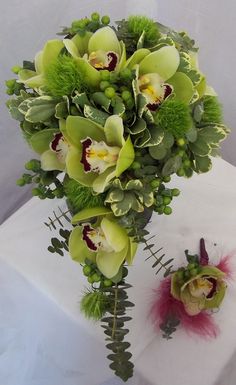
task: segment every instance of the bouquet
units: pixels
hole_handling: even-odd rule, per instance
[[[191,268],[187,270],[173,271],[172,259],[166,259],[151,241],[152,237],[145,228],[154,211],[159,215],[171,215],[171,201],[181,193],[177,188],[167,187],[173,174],[189,179],[194,173],[206,173],[212,166],[211,157],[219,154],[220,142],[225,139],[229,131],[223,123],[221,107],[216,94],[199,68],[195,42],[184,32],[179,33],[144,16],[132,16],[111,26],[109,17],[94,13],[89,17],[73,21],[70,27],[64,27],[60,34],[65,37],[47,41],[33,61],[24,61],[22,66],[14,66],[12,70],[18,78],[6,81],[7,93],[12,96],[6,104],[12,117],[19,121],[22,134],[29,145],[39,155],[25,164],[26,171],[17,182],[20,187],[34,182],[33,194],[41,199],[66,198],[68,211],[59,210],[45,225],[58,231],[58,235],[52,238],[48,251],[62,255],[69,250],[71,258],[82,266],[82,272],[87,278],[89,286],[81,301],[81,311],[89,318],[101,320],[108,343],[110,366],[117,376],[126,381],[133,374],[132,354],[128,351],[130,344],[124,339],[129,330],[123,326],[132,318],[126,315],[126,309],[134,305],[128,300],[127,290],[131,285],[127,282],[128,266],[133,263],[138,245],[143,245],[158,272],[162,270],[168,282],[173,276],[172,293],[175,300],[184,303],[191,316],[195,315],[197,310],[191,312],[185,301],[189,294],[180,295],[182,285],[189,287],[193,296],[215,296],[219,281],[220,294],[211,307],[218,307],[224,296],[225,285],[222,281],[224,274],[216,271],[216,267],[202,269],[198,260],[190,261]],[[186,284],[190,276],[199,278],[190,285]],[[206,301],[201,301],[201,311],[206,309]],[[203,289],[199,291],[196,286],[203,284]],[[63,228],[63,220],[70,222]]]

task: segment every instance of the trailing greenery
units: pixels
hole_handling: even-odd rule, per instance
[[[201,118],[201,123],[212,123],[210,122],[218,123],[222,123],[222,118],[223,120],[222,113],[222,107],[217,97],[208,95],[203,97],[203,102],[202,100],[203,106],[203,114]]]
[[[50,230],[57,229],[57,227],[58,223],[61,227],[64,227],[63,220],[65,220],[69,223],[71,223],[71,219],[70,210],[63,211],[60,207],[58,207],[59,213],[59,214],[54,211],[53,212],[53,218],[49,217],[48,218],[49,221],[48,222],[44,222],[45,226],[47,226]]]
[[[126,290],[132,286],[123,282],[122,284],[118,284],[114,287],[105,290],[109,293],[108,297],[111,305],[108,311],[110,314],[110,316],[103,317],[101,321],[103,324],[104,332],[107,336],[106,340],[109,342],[106,346],[112,353],[106,357],[113,362],[110,365],[110,367],[115,373],[118,376],[125,382],[133,376],[133,370],[134,364],[130,361],[132,354],[126,350],[131,346],[129,342],[124,341],[125,336],[129,331],[128,327],[124,328],[125,323],[133,319],[129,316],[126,316],[126,310],[135,305],[132,302],[128,301],[128,297]]]
[[[157,113],[155,118],[156,122],[161,128],[170,132],[173,136],[177,138],[182,137],[190,129],[192,122],[189,107],[184,103],[180,101],[172,99],[167,99],[160,107]]]
[[[59,231],[59,235],[61,236],[61,239],[59,239],[55,237],[51,238],[51,245],[48,246],[48,251],[52,253],[56,253],[60,255],[60,256],[64,256],[64,251],[68,252],[69,250],[68,246],[69,238],[71,231],[64,229],[61,228]]]
[[[47,90],[49,94],[55,97],[60,97],[65,95],[69,95],[73,94],[75,90],[80,91],[84,89],[81,73],[79,72],[78,67],[74,58],[66,55],[58,56],[57,60],[50,65],[47,69],[45,73],[46,85]]]
[[[63,182],[64,191],[69,203],[70,207],[71,207],[73,212],[77,212],[83,209],[84,208],[89,208],[99,206],[99,207],[104,205],[104,194],[94,195],[91,188],[82,185],[76,181],[67,177],[66,177]]]

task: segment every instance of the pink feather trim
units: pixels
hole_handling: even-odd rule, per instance
[[[155,299],[152,305],[150,313],[151,318],[156,328],[159,329],[160,325],[166,322],[169,318],[173,317],[178,319],[186,332],[191,333],[197,334],[203,338],[215,338],[219,334],[219,330],[218,326],[214,323],[212,315],[204,311],[194,316],[191,316],[187,314],[182,303],[171,296],[171,281],[170,276],[161,282],[160,287],[156,290],[154,290],[155,294]]]
[[[231,266],[231,260],[232,256],[231,255],[227,255],[227,256],[222,257],[220,261],[216,266],[217,268],[225,273],[227,278],[229,279],[233,279],[233,272]]]

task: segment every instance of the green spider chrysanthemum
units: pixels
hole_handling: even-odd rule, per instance
[[[70,95],[76,90],[81,91],[83,88],[83,84],[79,70],[76,61],[71,56],[61,55],[63,56],[58,56],[57,60],[52,63],[47,69],[46,74],[45,72],[46,87],[49,93],[53,96],[58,97],[66,95]]]
[[[69,178],[65,178],[63,185],[64,185],[64,189],[66,196],[73,211],[74,212],[78,212],[83,209],[86,208],[91,208],[101,206],[103,206],[104,198],[104,194],[94,195],[93,196],[92,189],[90,188],[82,185],[74,180]]]
[[[97,320],[101,319],[107,311],[109,307],[109,301],[107,296],[103,293],[98,291],[93,291],[95,292],[87,292],[83,297],[80,303],[80,308],[81,310],[87,318]]]
[[[216,96],[212,96],[208,95],[203,97],[203,106],[204,112],[201,119],[201,123],[213,123],[211,122],[218,123],[222,123],[222,108],[220,103],[219,102],[217,97]]]
[[[143,31],[145,31],[145,40],[146,46],[154,46],[157,42],[160,36],[160,34],[156,23],[152,20],[144,16],[130,16],[128,20],[128,31],[138,38],[142,35]]]
[[[169,99],[164,102],[161,106],[156,115],[155,121],[161,128],[165,130],[170,132],[175,138],[181,137],[190,129],[192,122],[190,113],[189,108],[186,104],[182,102],[177,100]]]

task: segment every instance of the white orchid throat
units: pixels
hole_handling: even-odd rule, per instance
[[[101,228],[101,227],[94,228],[89,224],[84,224],[83,226],[82,235],[82,239],[86,242],[87,246],[91,251],[96,252],[100,250],[102,251],[109,252],[113,252],[114,250],[108,243],[106,239],[105,235]]]
[[[55,152],[57,157],[58,161],[64,164],[68,153],[69,147],[69,145],[65,138],[61,133],[58,133],[54,135],[54,139],[51,141],[50,146],[51,151]]]
[[[82,145],[82,153],[81,162],[83,165],[85,173],[92,172],[96,172],[100,174],[102,173],[109,167],[116,165],[120,150],[120,148],[116,146],[108,146],[104,141],[98,142],[88,137],[86,139],[81,141]]]
[[[93,52],[89,55],[89,62],[95,69],[100,70],[106,70],[111,71],[115,70],[119,60],[118,56],[115,52],[111,51],[107,52],[100,50]]]
[[[159,75],[154,73],[149,73],[151,74],[142,75],[138,80],[138,84],[140,92],[145,96],[148,103],[147,106],[149,109],[155,111],[158,107],[172,92],[172,87],[168,84],[164,84],[163,80],[162,79]]]

